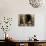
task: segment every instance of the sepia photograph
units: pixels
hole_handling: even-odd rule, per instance
[[[18,21],[19,25],[20,26],[34,26],[34,15],[28,14],[20,14],[19,17],[19,23]]]

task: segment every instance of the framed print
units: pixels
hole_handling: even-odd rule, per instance
[[[18,21],[19,24],[17,25],[22,26],[34,26],[34,15],[28,14],[20,14],[19,17],[19,23]]]

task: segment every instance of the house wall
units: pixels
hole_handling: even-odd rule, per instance
[[[45,33],[46,35],[45,31],[46,33],[45,28],[45,20],[44,22],[46,13],[46,7],[45,9],[46,6],[44,4],[43,7],[38,8],[34,8],[30,5],[28,0],[0,0],[0,18],[1,20],[4,16],[8,17],[12,17],[12,19],[13,17],[12,24],[9,31],[6,33],[11,34],[9,35],[15,39],[16,37],[16,40],[28,40],[29,38],[30,36],[30,38],[33,37],[34,33],[37,37],[37,39],[42,40],[46,40],[45,36],[46,38]],[[31,27],[32,26],[28,27],[19,27],[18,24],[18,18],[19,14],[33,14],[35,17],[35,25]],[[2,30],[0,28],[0,39],[4,39],[4,35],[3,37],[4,34]],[[2,18],[1,19],[1,17],[2,17]]]

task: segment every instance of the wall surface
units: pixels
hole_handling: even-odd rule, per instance
[[[45,31],[46,33],[45,28],[45,23],[44,19],[45,21],[46,10],[46,6],[44,5],[45,6],[38,8],[34,8],[30,6],[32,5],[30,5],[28,0],[0,0],[0,17],[1,15],[0,19],[3,19],[1,17],[5,16],[8,17],[6,16],[11,17],[13,18],[12,22],[12,26],[11,27],[9,32],[8,30],[8,34],[10,34],[10,36],[17,40],[28,40],[30,38],[28,37],[32,37],[35,33],[37,35],[37,39],[42,40],[46,40],[45,36],[46,38],[45,33],[46,35]],[[35,17],[35,26],[33,27],[19,27],[18,24],[18,18],[19,14],[33,14]],[[0,28],[0,39],[4,39],[4,35],[3,37],[4,34],[2,30]]]

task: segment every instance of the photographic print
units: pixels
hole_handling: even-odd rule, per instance
[[[17,25],[22,26],[34,26],[34,15],[28,14],[19,14],[19,23],[18,21],[19,24]]]

